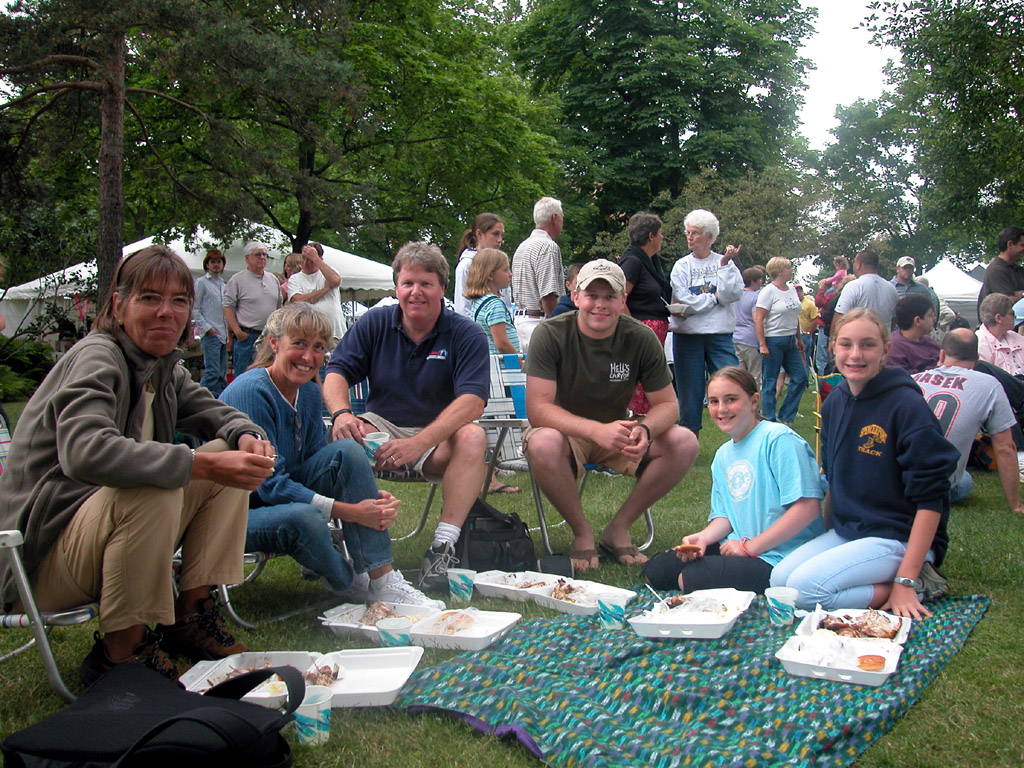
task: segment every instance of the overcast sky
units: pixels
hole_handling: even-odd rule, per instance
[[[879,96],[886,84],[882,68],[890,58],[899,58],[896,49],[880,49],[870,44],[870,34],[857,26],[868,14],[866,0],[803,0],[804,7],[817,7],[816,32],[801,51],[817,66],[808,76],[809,89],[804,93],[806,104],[799,114],[803,124],[802,131],[814,149],[820,149],[835,140],[828,131],[837,125],[834,116],[836,105],[847,105],[859,98],[870,99]]]

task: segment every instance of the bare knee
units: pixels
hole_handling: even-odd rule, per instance
[[[699,444],[697,438],[692,431],[684,427],[676,425],[671,427],[656,438],[652,446],[652,458],[667,457],[674,463],[678,462],[687,468],[694,462],[699,451]]]
[[[544,468],[549,467],[557,463],[567,461],[570,455],[569,443],[563,434],[554,429],[546,428],[541,428],[529,436],[526,453],[532,468]]]
[[[460,427],[450,439],[450,443],[453,455],[473,457],[478,457],[482,460],[486,453],[487,447],[486,433],[479,425],[472,423]]]

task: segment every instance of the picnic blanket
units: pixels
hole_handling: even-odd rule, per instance
[[[567,616],[520,622],[503,640],[483,651],[461,655],[433,667],[419,670],[408,682],[395,705],[414,712],[441,711],[462,719],[480,731],[518,738],[535,755],[555,766],[763,766],[783,764],[799,766],[846,766],[899,719],[962,645],[987,608],[990,599],[984,596],[947,598],[930,606],[936,614],[929,620],[914,623],[896,672],[879,688],[790,676],[773,656],[793,630],[769,625],[760,596],[726,636],[717,640],[652,640],[639,637],[630,629],[602,631],[595,618]],[[639,599],[631,608],[649,608],[652,601]]]

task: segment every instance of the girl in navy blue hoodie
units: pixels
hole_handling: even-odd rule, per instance
[[[822,409],[821,461],[830,486],[824,502],[827,532],[795,550],[773,569],[771,584],[799,589],[798,606],[809,610],[819,603],[826,609],[880,607],[916,619],[932,614],[921,604],[920,572],[925,561],[940,565],[948,545],[946,530],[949,482],[960,454],[945,438],[914,380],[902,368],[884,367],[889,348],[888,331],[879,315],[870,309],[858,308],[842,316],[833,329],[837,368],[845,380],[831,392]]]

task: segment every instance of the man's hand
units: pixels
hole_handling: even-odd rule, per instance
[[[728,245],[721,260],[721,266],[726,266],[731,261],[738,257],[741,251],[743,246]]]
[[[304,258],[309,258],[318,268],[322,262],[322,259],[313,246],[306,244],[308,245],[303,246],[301,254]]]
[[[771,354],[766,344],[759,344],[759,352],[762,357],[767,357]]]
[[[406,465],[413,464],[432,446],[423,444],[418,433],[411,438],[395,439],[391,440],[381,446],[375,453],[375,470],[395,470]]]
[[[233,332],[238,341],[243,341],[248,340],[249,334],[240,328],[238,330]]]
[[[272,457],[240,450],[222,452],[196,453],[193,461],[192,478],[208,480],[224,486],[254,491],[274,472],[274,461]]]
[[[216,334],[216,330],[212,327],[206,332],[205,336],[215,336]]]
[[[648,429],[638,424],[631,430],[630,437],[630,444],[622,449],[622,453],[627,459],[638,462],[644,458],[650,446],[648,438]]]
[[[633,444],[633,430],[637,427],[638,421],[619,420],[605,424],[599,424],[593,431],[590,438],[595,444],[607,450],[623,453],[625,449]]]
[[[332,438],[335,440],[345,438],[352,439],[361,444],[366,432],[367,424],[352,413],[343,413],[334,420],[332,427]]]

